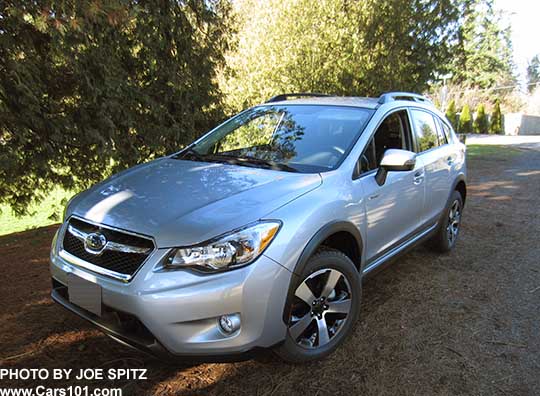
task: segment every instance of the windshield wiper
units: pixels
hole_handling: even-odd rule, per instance
[[[173,157],[173,158],[178,159],[189,157],[195,158],[197,161],[206,162],[220,162],[234,165],[262,167],[270,169],[292,172],[298,172],[298,170],[285,164],[279,163],[273,161],[261,159],[253,157],[243,157],[221,154],[201,154],[195,150],[194,150],[192,145]]]
[[[204,156],[193,149],[193,145],[185,149],[173,157],[173,158],[178,159],[186,157],[192,157],[199,161],[203,161],[205,160]]]
[[[285,164],[253,157],[241,157],[226,155],[220,154],[222,155],[211,155],[205,158],[211,160],[216,159],[225,161],[225,162],[238,165],[253,166],[253,165],[266,168],[275,170],[279,170],[291,172],[298,172],[298,170],[292,167]]]

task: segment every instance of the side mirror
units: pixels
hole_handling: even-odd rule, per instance
[[[387,174],[390,171],[409,171],[414,169],[416,161],[416,153],[410,151],[398,149],[389,149],[385,151],[378,170],[375,176],[375,180],[380,186],[384,184],[386,180]]]

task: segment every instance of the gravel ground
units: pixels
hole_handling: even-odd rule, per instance
[[[52,303],[48,295],[50,282],[47,264],[48,250],[54,227],[0,237],[0,266],[4,283],[0,289],[0,367],[5,368],[41,367],[52,368],[148,368],[149,380],[85,382],[81,385],[124,388],[124,394],[190,395],[207,394],[223,395],[358,394],[399,395],[540,395],[540,152],[526,144],[516,155],[476,159],[469,162],[469,194],[464,212],[462,232],[455,251],[439,257],[422,246],[416,249],[365,283],[361,318],[352,338],[327,360],[302,366],[287,365],[271,357],[231,364],[205,364],[177,367],[159,362],[118,345],[92,328],[80,319]],[[39,381],[4,381],[0,386],[37,386]],[[48,381],[45,385],[57,388],[71,383]]]

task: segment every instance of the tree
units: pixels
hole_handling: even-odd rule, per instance
[[[423,91],[438,72],[446,70],[452,46],[455,41],[460,9],[456,3],[448,0],[439,1],[373,0],[360,1],[334,0],[313,1],[309,0],[284,1],[278,0],[259,1],[255,0],[237,0],[234,4],[239,22],[238,47],[227,55],[229,68],[220,77],[222,89],[227,93],[229,106],[235,110],[260,102],[277,93],[286,92],[324,92],[342,95],[377,95],[384,91],[393,90]]]
[[[516,81],[514,69],[510,26],[504,26],[502,13],[495,8],[492,0],[464,0],[463,16],[458,35],[458,48],[455,52],[452,65],[453,83],[463,86],[472,86],[482,88],[490,88],[496,86],[513,85]]]
[[[484,104],[480,103],[477,109],[476,116],[476,117],[474,121],[474,132],[482,134],[487,134],[489,129],[489,121],[486,113]]]
[[[460,116],[459,123],[459,133],[469,133],[473,132],[473,128],[472,119],[469,106],[468,104],[465,104],[462,109]]]
[[[503,119],[501,111],[500,102],[498,99],[495,102],[493,113],[491,118],[490,129],[490,133],[495,134],[502,134],[503,132]]]
[[[451,100],[446,110],[446,116],[452,125],[454,129],[458,129],[459,121],[456,109],[456,105],[454,100]]]
[[[536,54],[531,60],[528,64],[527,69],[527,77],[528,89],[531,93],[540,83],[540,54]]]
[[[82,189],[98,181],[107,174],[176,150],[204,132],[222,117],[221,95],[215,79],[217,67],[222,67],[230,33],[228,2],[219,0],[197,1],[163,0],[158,7],[152,2],[130,0],[89,1],[14,1],[7,0],[0,3],[0,163],[0,203],[9,203],[18,214],[24,213],[29,202],[40,200],[40,193],[59,185],[67,189]]]

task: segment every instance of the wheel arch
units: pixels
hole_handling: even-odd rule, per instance
[[[284,323],[288,323],[288,313],[287,309],[294,294],[295,287],[308,261],[319,248],[325,246],[339,250],[350,258],[353,262],[359,273],[361,274],[363,262],[362,263],[363,241],[359,228],[349,221],[336,221],[327,224],[319,229],[312,237],[304,248],[294,268],[288,290],[287,296],[283,310],[283,319]],[[338,245],[341,244],[341,250]]]
[[[465,178],[463,175],[462,177],[458,178],[455,183],[454,185],[453,192],[454,190],[458,191],[461,195],[463,202],[464,207],[467,195],[467,189],[466,185]]]
[[[360,272],[362,265],[363,240],[359,230],[353,223],[346,221],[335,221],[327,224],[317,231],[304,248],[297,262],[293,271],[296,275],[300,275],[310,257],[322,246],[326,246],[340,251],[349,257]]]

